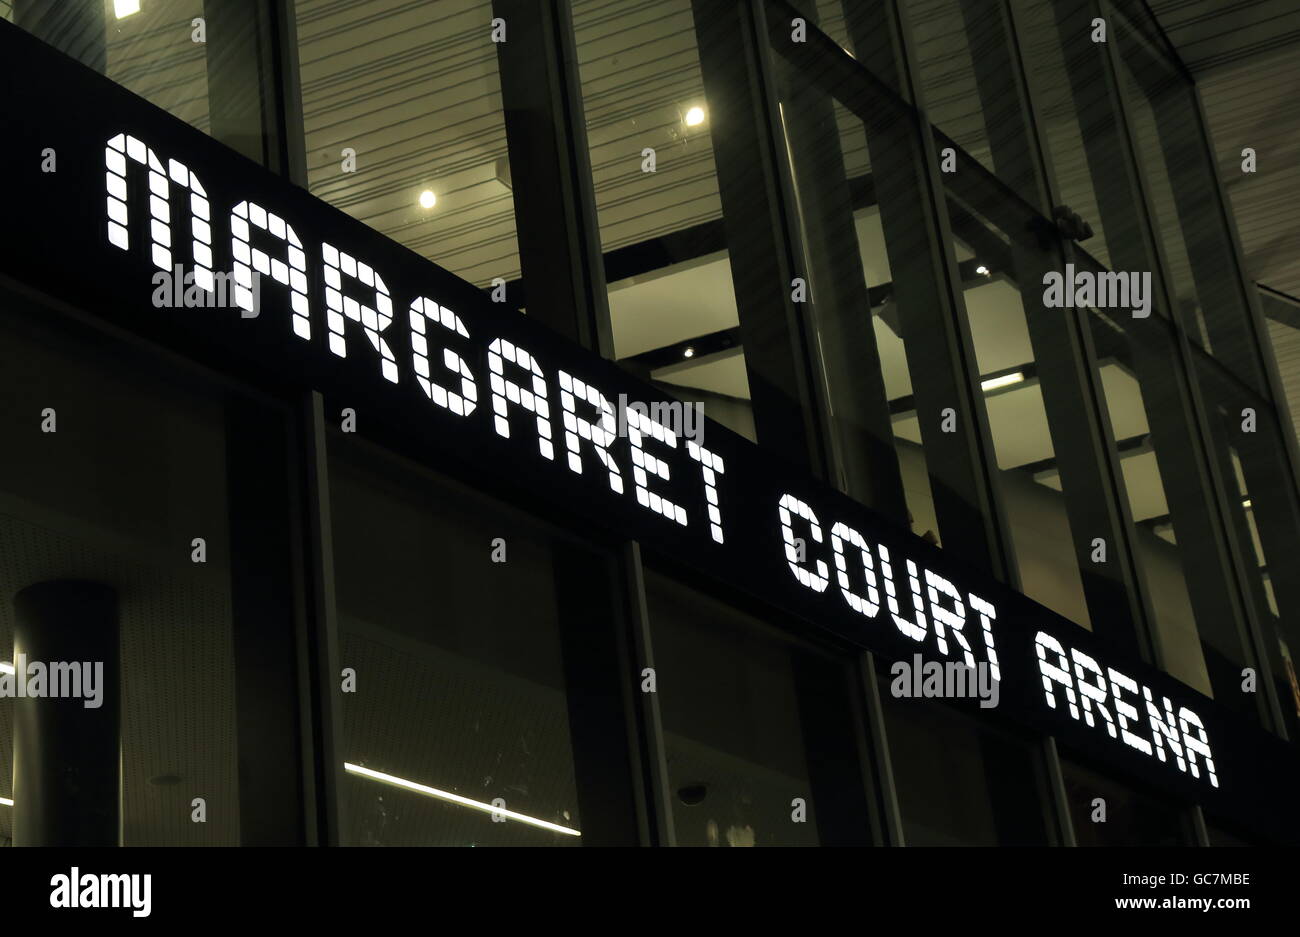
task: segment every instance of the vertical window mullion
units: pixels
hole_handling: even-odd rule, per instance
[[[1260,632],[1252,604],[1246,600],[1241,577],[1243,566],[1241,548],[1227,523],[1226,481],[1211,454],[1212,442],[1183,323],[1179,315],[1163,247],[1156,233],[1150,193],[1136,150],[1129,113],[1120,84],[1120,71],[1113,45],[1113,23],[1108,25],[1108,42],[1097,43],[1095,69],[1105,88],[1116,131],[1116,143],[1126,167],[1132,199],[1115,199],[1111,205],[1127,204],[1131,223],[1140,236],[1140,250],[1145,262],[1134,269],[1151,269],[1159,301],[1169,312],[1177,347],[1178,379],[1182,387],[1185,467],[1201,476],[1201,491],[1209,500],[1185,498],[1183,516],[1197,511],[1197,523],[1213,533],[1208,537],[1189,537],[1185,547],[1195,566],[1190,578],[1199,581],[1196,569],[1214,570],[1212,581],[1222,582],[1221,596],[1235,624],[1248,665],[1259,667]],[[1265,690],[1259,716],[1272,726],[1281,726],[1280,711],[1271,681],[1264,680]],[[1092,12],[1103,19],[1110,9],[1106,0],[1092,0]],[[1158,658],[1156,662],[1167,669],[1167,662]]]
[[[944,202],[944,193],[932,128],[927,114],[907,15],[898,0],[892,0],[885,15],[900,59],[893,65],[901,86],[909,90],[916,120],[909,129],[921,157],[920,186],[930,243],[944,308],[914,338],[927,344],[922,357],[946,365],[948,374],[918,373],[918,381],[943,383],[942,394],[951,398],[946,405],[956,411],[959,433],[931,434],[937,441],[951,435],[959,445],[952,459],[940,456],[931,473],[957,465],[965,477],[958,489],[978,516],[964,525],[945,524],[943,516],[939,518],[944,544],[971,558],[985,556],[989,571],[1017,589],[1020,579],[1006,513],[993,478],[996,464],[987,416],[977,397],[980,381],[957,264],[953,250],[954,240]],[[930,414],[917,413],[924,419],[936,420],[942,407],[933,407]],[[936,489],[949,488],[948,479],[931,482]],[[919,317],[923,310],[914,307],[906,314]],[[868,24],[859,19],[859,30]],[[889,188],[888,180],[878,190]]]

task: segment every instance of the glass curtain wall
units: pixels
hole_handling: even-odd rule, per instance
[[[714,111],[705,95],[696,25],[697,11],[690,0],[575,0],[572,19],[601,250],[604,258],[614,358],[682,401],[703,403],[705,414],[751,440],[756,439],[750,372],[757,362],[747,361],[723,220],[712,134]]]
[[[507,302],[519,307],[508,285],[518,280],[520,269],[496,43],[492,39],[490,0],[445,0],[427,5],[385,0],[341,4],[330,0],[295,0],[308,188],[317,196],[451,272],[485,289],[504,283]]]

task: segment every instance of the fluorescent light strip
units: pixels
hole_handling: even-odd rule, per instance
[[[1023,372],[1016,372],[1004,375],[982,381],[981,385],[982,391],[988,391],[999,388],[1022,382],[1025,378]]]
[[[579,831],[467,798],[353,764],[345,762],[344,767],[347,772],[446,801],[486,812],[500,815],[524,823],[567,835],[581,836]]]
[[[491,813],[497,813],[518,821],[568,835],[581,836],[581,832],[501,808],[496,807],[389,775],[374,771],[346,762],[344,768],[350,773],[356,774],[395,786]],[[0,805],[12,807],[15,802],[11,799],[0,797]]]
[[[344,767],[348,772],[449,802],[491,813],[498,814],[517,821],[567,835],[580,836],[581,832],[539,819],[477,801],[353,764],[345,763]],[[0,671],[11,674],[15,672],[12,664],[8,662],[0,662]],[[13,801],[0,797],[0,805],[13,806]]]
[[[12,662],[4,661],[0,663],[0,672],[12,675],[16,672]]]

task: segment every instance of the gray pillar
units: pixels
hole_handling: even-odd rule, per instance
[[[89,581],[47,581],[26,587],[15,596],[14,669],[40,662],[48,671],[54,662],[89,662],[102,664],[102,677],[97,684],[99,707],[87,708],[85,698],[24,697],[14,698],[14,736],[13,787],[14,845],[58,846],[63,845],[117,846],[120,841],[120,741],[119,630],[116,592],[110,587]]]

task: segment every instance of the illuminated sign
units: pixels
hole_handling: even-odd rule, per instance
[[[636,539],[651,554],[683,564],[884,659],[983,665],[1000,683],[998,713],[1089,757],[1261,828],[1295,821],[1255,812],[1290,803],[1300,774],[1294,750],[1224,708],[910,534],[710,420],[699,439],[686,439],[653,416],[659,392],[384,237],[1,23],[0,80],[26,91],[6,98],[2,172],[11,193],[4,228],[0,271],[9,281],[158,341],[205,363],[284,390],[319,390],[334,412],[351,407],[370,433],[454,473],[615,538]],[[150,302],[152,275],[181,266],[202,291],[233,278],[236,308],[158,308]],[[76,85],[75,115],[52,88]],[[56,150],[59,171],[42,174],[40,153]],[[56,74],[59,81],[24,82],[23,74]]]
[[[586,497],[624,500],[654,514],[663,527],[706,529],[716,549],[728,549],[728,514],[740,509],[768,516],[765,535],[731,549],[779,548],[794,581],[804,589],[836,599],[876,630],[884,629],[973,669],[984,662],[995,680],[1001,680],[995,632],[999,614],[995,603],[918,561],[919,541],[894,549],[838,518],[827,529],[807,500],[788,492],[762,503],[737,500],[733,480],[758,454],[724,457],[650,416],[588,372],[555,362],[528,339],[506,338],[493,323],[484,331],[466,308],[452,308],[431,284],[403,283],[365,258],[364,246],[326,241],[303,243],[299,219],[244,198],[215,218],[207,189],[196,170],[127,131],[109,137],[103,151],[106,173],[105,245],[130,253],[139,229],[138,252],[169,273],[178,259],[193,262],[192,279],[200,288],[215,291],[213,238],[229,249],[238,307],[254,313],[254,276],[270,276],[281,288],[279,325],[286,339],[310,343],[323,318],[328,328],[322,353],[345,359],[354,354],[369,362],[370,379],[418,390],[425,401],[461,420],[477,419],[514,446],[511,463],[583,476]],[[1180,772],[1218,786],[1210,740],[1202,718],[1187,703],[1174,704],[1142,686],[1142,713],[1122,694],[1140,690],[1131,678],[1039,631],[1034,640],[1048,709],[1066,708],[1073,718]],[[620,420],[626,427],[626,447],[614,431]],[[405,373],[398,361],[398,348],[407,350]],[[147,204],[147,224],[132,219]]]

